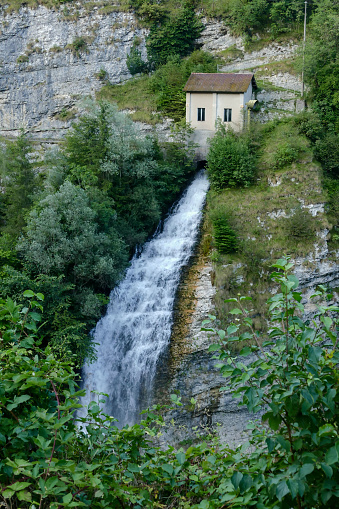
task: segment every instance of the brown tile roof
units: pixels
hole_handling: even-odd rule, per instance
[[[240,93],[246,92],[252,80],[253,87],[256,88],[256,82],[255,84],[254,74],[250,73],[243,74],[229,73],[192,73],[189,78],[183,90],[187,92],[217,92]]]

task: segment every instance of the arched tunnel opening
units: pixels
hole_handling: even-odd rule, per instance
[[[205,169],[206,167],[207,161],[205,160],[200,160],[198,161],[197,162],[197,170]]]

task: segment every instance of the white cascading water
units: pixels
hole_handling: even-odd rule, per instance
[[[205,199],[209,184],[205,172],[199,172],[180,200],[164,223],[163,230],[146,243],[140,255],[134,256],[124,279],[116,289],[112,291],[106,315],[98,323],[94,331],[94,340],[97,344],[97,361],[83,366],[83,386],[87,392],[81,403],[86,406],[93,397],[89,391],[99,391],[109,395],[103,411],[118,419],[120,426],[136,422],[142,405],[149,404],[152,391],[152,383],[156,372],[157,362],[169,344],[171,332],[174,302],[182,267],[188,263],[198,234]]]

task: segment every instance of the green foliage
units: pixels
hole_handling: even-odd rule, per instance
[[[302,129],[295,127],[295,119],[283,119],[266,125],[261,136],[266,136],[264,154],[264,163],[268,168],[272,168],[276,170],[280,170],[292,164],[302,160],[303,157],[307,152],[309,144],[307,139],[299,134],[302,134]],[[312,129],[311,126],[306,127],[306,116],[301,122],[305,124],[305,130]]]
[[[338,97],[339,69],[337,56],[338,48],[339,26],[339,7],[338,2],[329,0],[321,0],[316,3],[316,10],[312,18],[308,41],[306,46],[305,63],[305,78],[310,86],[311,90],[309,95],[312,100],[312,109],[318,112],[321,121],[327,130],[338,132],[339,128],[338,115]]]
[[[219,122],[216,132],[210,143],[210,148],[207,157],[207,168],[212,187],[217,190],[229,187],[248,186],[252,183],[256,170],[255,158],[251,153],[248,139],[243,135],[236,134],[230,130],[226,131],[225,125]]]
[[[339,133],[330,132],[325,134],[322,138],[318,139],[315,144],[315,155],[321,163],[323,168],[328,176],[330,177],[339,179]]]
[[[100,80],[100,81],[105,82],[108,80],[108,75],[107,71],[103,68],[100,68],[99,72],[95,74],[95,77]]]
[[[217,72],[217,61],[209,54],[202,51],[196,50],[187,58],[181,61],[179,55],[168,58],[167,63],[156,70],[150,79],[149,85],[150,89],[156,96],[156,102],[157,110],[168,116],[176,121],[179,121],[185,118],[186,106],[186,97],[183,88],[187,80],[192,72]]]
[[[67,45],[66,48],[70,49],[75,55],[79,57],[81,53],[89,53],[87,41],[84,37],[76,37],[73,41],[72,43]]]
[[[92,200],[98,189],[101,193],[94,200],[96,204],[105,202],[104,196],[113,203],[117,213],[117,221],[120,231],[133,251],[136,244],[143,242],[156,226],[162,214],[177,196],[192,169],[193,154],[184,129],[177,128],[179,139],[165,147],[165,154],[161,151],[156,139],[140,135],[137,128],[127,116],[117,112],[117,108],[104,102],[97,106],[90,104],[88,114],[83,116],[70,133],[66,136],[64,150],[66,157],[66,173],[70,180],[90,192]],[[166,193],[163,193],[163,187],[167,187]]]
[[[25,55],[20,55],[17,59],[16,61],[18,64],[23,63],[27,63],[29,61],[29,57],[28,56],[24,54]]]
[[[96,105],[90,101],[87,114],[83,115],[66,136],[61,151],[48,155],[43,163],[49,170],[44,182],[44,190],[33,208],[29,193],[30,183],[26,178],[21,188],[14,179],[14,169],[11,176],[14,185],[6,187],[5,200],[11,188],[20,200],[29,199],[27,208],[18,209],[17,214],[26,213],[27,223],[24,234],[18,240],[11,223],[8,228],[9,233],[0,237],[0,266],[2,281],[0,296],[17,298],[27,287],[46,295],[45,313],[47,319],[41,327],[41,336],[44,346],[48,344],[56,355],[61,356],[71,350],[80,365],[86,357],[93,357],[93,345],[88,334],[100,317],[107,302],[106,297],[121,277],[136,246],[153,233],[160,219],[182,190],[193,169],[193,153],[190,139],[191,131],[186,125],[173,127],[172,142],[161,148],[156,139],[142,136],[129,118],[117,112],[116,107],[103,103]],[[24,162],[32,172],[25,147],[24,156],[10,161],[5,167],[13,169],[19,160]],[[8,202],[4,201],[3,210],[6,215]],[[12,151],[17,145],[8,145]]]
[[[1,198],[2,206],[3,224],[2,231],[15,238],[19,235],[26,222],[25,217],[33,203],[34,197],[39,188],[39,180],[34,167],[34,162],[32,155],[33,148],[27,135],[22,131],[16,141],[12,142],[7,142],[4,147],[0,147],[0,170],[1,184],[4,189],[3,195]]]
[[[294,210],[292,215],[285,219],[285,223],[286,233],[287,237],[292,237],[296,240],[310,241],[314,240],[315,232],[315,225],[312,216],[308,210],[299,206]]]
[[[339,380],[336,366],[339,360],[338,343],[338,320],[333,317],[339,308],[323,302],[332,295],[327,296],[322,286],[314,295],[318,310],[314,321],[305,323],[299,318],[304,310],[301,293],[297,292],[298,279],[289,273],[293,265],[285,257],[275,263],[272,279],[280,285],[281,291],[268,300],[271,322],[269,337],[263,343],[254,330],[250,311],[245,308],[246,297],[230,299],[237,307],[230,312],[237,319],[231,322],[226,331],[215,329],[206,329],[216,332],[222,343],[210,347],[210,351],[222,350],[218,357],[222,374],[226,377],[228,386],[250,412],[264,412],[261,425],[257,422],[253,427],[251,443],[252,452],[237,456],[233,476],[225,482],[226,500],[232,502],[233,509],[246,506],[288,508],[318,508],[336,505],[339,460],[338,421],[338,388]],[[231,350],[233,345],[245,341],[250,345],[244,347],[240,353],[244,357],[236,359],[232,355]]]
[[[126,63],[129,71],[132,75],[132,76],[136,74],[142,73],[147,71],[147,64],[142,59],[140,50],[138,48],[139,44],[136,38],[134,38],[133,44],[129,54],[128,53]]]
[[[324,187],[328,194],[328,199],[326,205],[326,210],[331,226],[331,240],[338,244],[339,236],[339,179],[325,179],[324,183]]]
[[[202,32],[203,26],[197,17],[194,10],[193,6],[188,4],[173,12],[172,16],[159,23],[154,23],[151,27],[149,35],[146,39],[148,59],[151,67],[156,68],[166,63],[169,57],[177,56],[182,57],[189,55],[193,51],[195,41]]]
[[[212,216],[215,244],[217,249],[219,253],[224,254],[232,253],[238,250],[238,243],[236,234],[229,224],[229,222],[226,214],[219,213]]]
[[[321,164],[327,177],[332,178],[339,178],[339,134],[333,131],[332,127],[327,126],[324,117],[318,109],[318,105],[316,101],[315,106],[315,111],[310,112],[306,112],[296,117],[295,122],[299,129],[299,131],[307,136],[311,142],[315,157]]]
[[[291,164],[291,163],[296,161],[298,157],[299,154],[297,149],[290,144],[286,142],[285,143],[281,143],[277,148],[275,156],[276,156],[275,163],[275,169],[279,169]]]
[[[29,216],[25,238],[20,239],[17,247],[31,273],[58,276],[62,274],[80,289],[85,285],[98,289],[104,289],[108,290],[113,287],[126,263],[125,245],[114,227],[114,220],[108,230],[102,231],[96,219],[97,213],[90,205],[90,201],[84,190],[66,181],[55,194],[48,196],[40,202],[38,208],[33,210]]]
[[[324,304],[324,287],[313,296],[319,303],[315,322],[305,324],[299,316],[303,311],[301,294],[296,291],[297,279],[289,274],[292,264],[281,258],[274,266],[273,280],[281,285],[281,292],[274,295],[269,302],[272,325],[268,339],[264,345],[253,329],[249,311],[244,308],[245,298],[231,299],[237,307],[231,311],[233,319],[226,331],[210,328],[206,330],[216,332],[221,343],[210,347],[211,353],[220,350],[219,356],[221,370],[234,394],[250,412],[264,411],[261,424],[257,421],[252,427],[250,442],[234,451],[207,436],[207,442],[191,445],[188,450],[158,447],[157,440],[165,422],[152,411],[139,424],[119,430],[114,424],[114,418],[102,414],[100,410],[100,395],[90,403],[86,417],[77,417],[78,423],[86,428],[86,432],[75,427],[75,410],[82,410],[77,398],[85,391],[77,391],[71,359],[57,359],[48,347],[44,352],[38,347],[43,295],[29,290],[24,292],[25,308],[10,299],[0,302],[0,470],[1,502],[13,508],[31,509],[33,505],[42,509],[56,509],[60,507],[83,507],[100,508],[175,507],[183,509],[211,509],[255,507],[284,509],[294,507],[299,509],[335,507],[338,490],[339,443],[338,438],[338,321],[333,317],[338,308]],[[235,359],[229,350],[233,345],[243,341],[250,342],[241,352],[242,357]],[[180,397],[173,395],[172,402],[181,406]]]
[[[94,346],[88,333],[89,329],[94,327],[95,323],[100,317],[102,309],[93,309],[85,316],[80,312],[81,306],[75,302],[74,285],[66,282],[63,276],[52,276],[40,274],[36,277],[30,276],[27,272],[19,270],[9,266],[5,266],[2,271],[1,278],[2,282],[0,290],[0,297],[6,299],[9,295],[13,300],[24,301],[24,307],[29,305],[28,299],[22,300],[22,295],[26,288],[30,288],[36,293],[41,293],[45,295],[44,306],[44,320],[39,327],[39,334],[43,347],[50,346],[52,350],[59,358],[71,351],[74,355],[74,361],[78,366],[82,365],[86,357],[93,358]]]

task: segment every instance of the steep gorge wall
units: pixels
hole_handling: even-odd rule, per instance
[[[108,80],[112,83],[118,83],[131,77],[126,64],[126,59],[135,37],[139,37],[141,53],[145,56],[145,41],[146,29],[138,27],[134,14],[122,12],[100,13],[95,6],[90,13],[81,8],[75,16],[65,14],[65,9],[48,9],[41,6],[34,10],[24,7],[17,13],[6,14],[3,10],[0,14],[0,59],[0,134],[7,136],[16,136],[21,127],[30,129],[34,138],[53,139],[69,128],[70,122],[58,119],[58,114],[76,105],[80,99],[86,96],[93,96],[102,85],[98,75],[101,69],[106,70]],[[77,52],[73,42],[82,38],[85,43]]]
[[[19,12],[6,13],[5,8],[0,8],[0,134],[9,137],[16,136],[21,128],[29,129],[34,139],[52,142],[61,137],[71,124],[71,113],[76,114],[81,99],[87,96],[93,97],[103,84],[101,71],[106,72],[105,79],[114,84],[123,82],[131,77],[125,62],[136,36],[139,40],[142,57],[146,58],[145,38],[148,33],[147,29],[140,27],[134,13],[117,11],[106,12],[92,2],[86,9],[86,4],[74,3],[58,9],[51,9],[41,6],[35,9],[22,7]],[[205,29],[196,44],[203,49],[217,55],[230,48],[236,48],[241,55],[220,70],[229,71],[253,70],[293,56],[298,48],[295,43],[289,42],[284,45],[273,43],[260,51],[246,52],[242,38],[232,36],[228,28],[220,21],[203,19]],[[276,91],[262,90],[259,100],[265,105],[294,110],[296,98],[290,91],[283,96]],[[270,69],[266,77],[268,84],[281,85],[281,79],[291,81],[289,74],[284,76]],[[264,113],[264,108],[260,118],[265,121],[271,114]],[[161,130],[169,131],[166,122]],[[143,129],[147,131],[150,127],[142,124]],[[298,79],[292,77],[294,81],[298,88]]]

